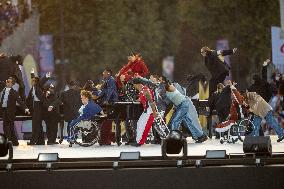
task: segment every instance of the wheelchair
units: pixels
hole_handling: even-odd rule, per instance
[[[163,112],[158,112],[158,116],[155,118],[152,126],[155,131],[156,131],[161,139],[164,139],[169,135],[170,131],[167,126],[163,118],[164,112],[162,111]],[[153,130],[151,129],[148,135],[147,139],[145,143],[147,144],[154,140]]]
[[[229,143],[233,143],[233,144],[239,141],[243,142],[243,137],[250,134],[253,130],[254,129],[254,125],[250,118],[243,118],[237,121],[232,123],[228,128],[228,133],[227,137],[221,137],[220,138],[220,143],[222,144],[225,142]],[[221,136],[221,133],[227,132],[225,130],[224,132],[220,132],[220,135]]]
[[[68,140],[69,144],[69,147],[72,147],[73,144],[78,144],[79,146],[88,147],[93,145],[98,142],[99,142],[100,138],[100,128],[98,122],[95,120],[83,120],[78,123],[71,128],[70,129],[70,136]]]

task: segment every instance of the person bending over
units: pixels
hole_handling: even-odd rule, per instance
[[[272,108],[261,96],[254,92],[246,92],[244,95],[244,99],[246,103],[249,107],[250,112],[254,113],[253,123],[254,125],[254,129],[251,134],[251,135],[255,136],[259,136],[259,132],[262,119],[265,119],[268,125],[273,128],[276,132],[278,136],[278,138],[277,142],[281,142],[284,138],[284,133],[283,128],[280,127],[274,117],[273,114]]]
[[[198,119],[198,115],[196,109],[191,100],[187,96],[183,95],[172,85],[168,79],[164,77],[163,82],[165,83],[166,93],[167,98],[173,103],[175,107],[175,111],[173,114],[169,123],[170,128],[173,130],[178,130],[182,121],[184,121],[186,125],[191,132],[192,133],[192,137],[196,140],[196,143],[201,143],[207,140],[207,136],[203,132]]]

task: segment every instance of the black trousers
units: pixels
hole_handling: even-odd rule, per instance
[[[34,144],[43,145],[45,144],[44,140],[44,136],[42,123],[43,119],[43,110],[42,103],[40,102],[35,101],[34,104],[32,118],[32,136],[31,143]]]
[[[210,95],[216,91],[217,89],[217,84],[219,83],[223,83],[227,75],[225,72],[224,74],[222,74],[215,78],[211,78],[210,80],[209,87],[209,91]]]
[[[56,142],[57,133],[58,129],[58,121],[52,117],[48,117],[45,119],[44,120],[46,124],[46,129],[48,142]]]
[[[11,119],[8,115],[7,108],[2,108],[3,112],[3,129],[4,133],[10,142],[11,140],[13,144],[14,145],[18,145],[18,140],[15,133],[14,120],[15,119]]]

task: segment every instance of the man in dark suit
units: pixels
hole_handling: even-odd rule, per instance
[[[55,93],[55,87],[51,84],[47,90],[45,92],[45,99],[43,103],[44,110],[43,111],[43,117],[46,124],[47,140],[48,138],[47,145],[59,144],[56,142],[56,138],[58,129],[58,123],[60,120],[59,106],[55,106],[52,110],[53,111],[48,111],[49,106],[55,101],[57,97]]]
[[[68,137],[70,133],[69,129],[70,127],[69,126],[72,120],[76,118],[78,115],[78,111],[80,108],[82,104],[81,100],[80,91],[73,80],[67,83],[69,88],[67,91],[62,92],[59,98],[52,103],[51,104],[48,109],[48,111],[52,111],[54,108],[60,104],[63,105],[63,112],[64,120],[68,123],[67,128]]]
[[[15,80],[13,77],[9,77],[6,81],[6,88],[5,86],[4,90],[2,86],[0,91],[2,91],[1,96],[1,109],[3,117],[3,127],[4,133],[10,141],[12,141],[13,146],[17,146],[19,145],[18,140],[15,133],[14,124],[16,108],[16,102],[24,109],[26,113],[29,113],[29,110],[21,99],[17,91],[16,91],[11,87],[15,84]]]
[[[237,48],[235,48],[231,50],[212,50],[206,46],[201,48],[201,54],[204,58],[205,56],[205,65],[209,71],[211,75],[210,84],[209,83],[210,94],[212,94],[216,89],[218,83],[223,83],[227,75],[228,76],[229,75],[229,71],[230,69],[229,65],[225,62],[224,57],[225,56],[233,54],[237,51]]]
[[[45,99],[44,91],[43,87],[44,85],[48,80],[50,76],[50,75],[49,71],[43,78],[39,79],[39,77],[35,77],[34,73],[34,69],[32,69],[31,74],[32,83],[32,87],[27,98],[27,104],[30,110],[32,110],[32,137],[30,143],[27,144],[30,145],[43,145],[45,144],[44,140],[44,136],[42,124],[43,116],[43,103]]]

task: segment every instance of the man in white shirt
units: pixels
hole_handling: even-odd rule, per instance
[[[15,83],[15,79],[13,77],[9,77],[6,81],[6,87],[2,90],[1,94],[1,98],[0,105],[3,117],[3,127],[4,133],[7,137],[12,142],[14,146],[18,146],[19,145],[18,140],[15,133],[14,124],[16,108],[16,103],[18,103],[19,104],[21,108],[25,109],[25,113],[29,113],[29,109],[27,108],[25,104],[20,97],[17,91],[12,88],[12,87]]]
[[[32,137],[30,143],[27,144],[30,145],[45,145],[44,136],[42,123],[43,119],[43,103],[45,99],[44,91],[43,87],[44,85],[48,80],[50,76],[50,75],[49,71],[43,78],[35,77],[34,73],[34,69],[32,69],[31,74],[32,83],[32,87],[27,98],[27,104],[30,109],[32,113]]]

